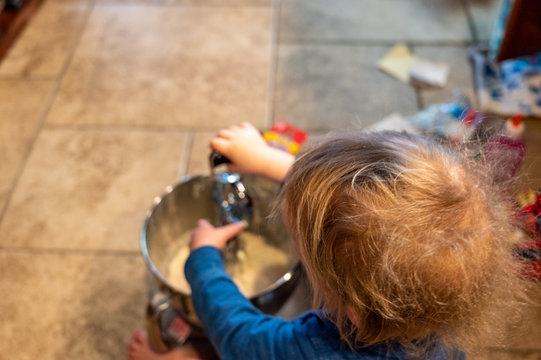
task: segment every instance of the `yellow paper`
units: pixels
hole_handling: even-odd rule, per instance
[[[400,80],[406,83],[409,83],[410,77],[409,73],[411,69],[418,60],[408,49],[405,45],[397,44],[379,61],[378,65],[379,69]]]

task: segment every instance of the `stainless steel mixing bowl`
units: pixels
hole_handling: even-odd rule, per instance
[[[198,219],[204,218],[213,223],[217,215],[212,193],[213,180],[207,176],[186,177],[176,185],[168,187],[162,196],[155,199],[154,204],[148,213],[143,226],[140,242],[142,254],[148,267],[149,303],[147,311],[147,326],[151,343],[156,350],[163,351],[186,340],[187,336],[198,337],[205,336],[193,307],[190,295],[185,293],[171,285],[166,278],[170,251],[175,245],[181,235],[195,227]],[[241,179],[253,201],[253,216],[246,230],[262,236],[270,244],[280,249],[290,256],[290,268],[279,278],[269,284],[263,292],[248,297],[252,303],[264,312],[272,314],[280,308],[293,290],[301,271],[293,246],[281,219],[269,216],[272,204],[279,190],[279,185],[265,178],[256,176],[246,176]],[[181,336],[173,336],[173,339],[165,339],[167,335],[163,325],[165,313],[171,318],[171,313],[180,318],[190,327],[187,332],[184,325]]]

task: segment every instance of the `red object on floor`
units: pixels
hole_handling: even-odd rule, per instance
[[[293,155],[296,155],[301,145],[307,138],[307,134],[303,131],[285,122],[276,122],[269,131],[266,131],[263,135],[268,144],[273,147],[280,149]]]
[[[287,137],[298,144],[302,144],[307,138],[307,134],[303,131],[299,129],[288,123],[279,121],[274,124],[270,130],[279,134],[283,135]]]

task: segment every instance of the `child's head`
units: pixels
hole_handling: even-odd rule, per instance
[[[512,230],[508,206],[464,159],[444,146],[426,138],[393,132],[335,134],[305,148],[288,173],[282,189],[282,207],[287,225],[313,287],[316,303],[322,305],[350,345],[397,341],[407,346],[414,340],[425,345],[435,339],[445,345],[469,349],[491,324],[486,322],[498,302],[517,289],[517,268],[506,244]]]

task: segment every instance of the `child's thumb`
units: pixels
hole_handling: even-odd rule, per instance
[[[237,235],[243,230],[245,226],[243,222],[239,221],[240,222],[237,222],[220,227],[219,230],[225,242]]]

